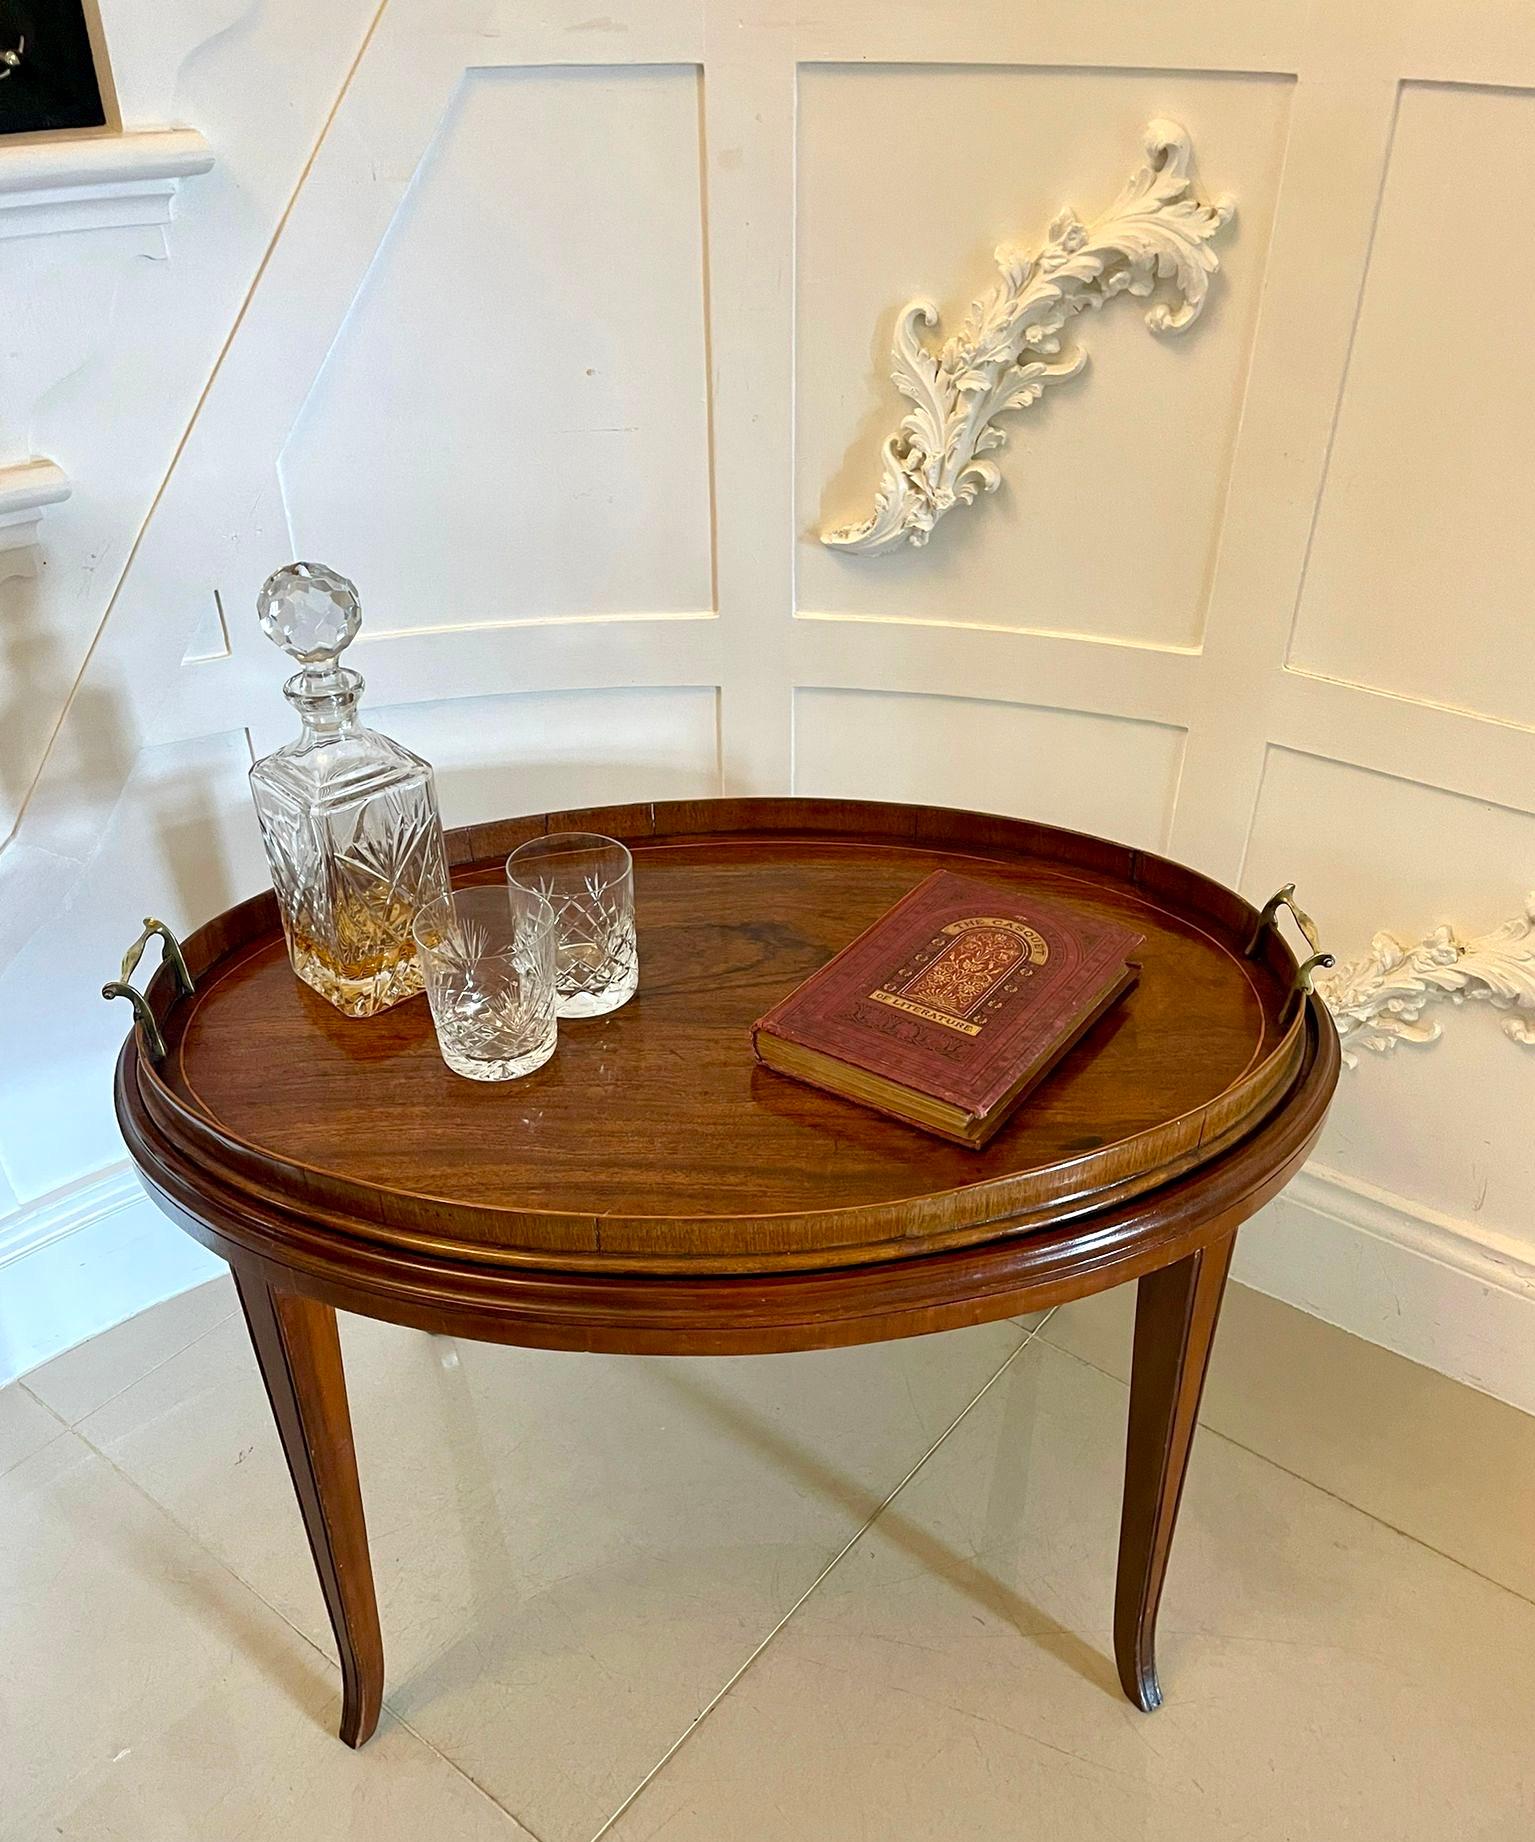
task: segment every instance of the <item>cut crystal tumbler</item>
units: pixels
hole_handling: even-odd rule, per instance
[[[442,1057],[453,1072],[479,1081],[500,1081],[528,1074],[550,1060],[557,1041],[555,919],[550,906],[537,896],[502,883],[459,890],[424,907],[415,917],[414,934]]]
[[[588,833],[558,833],[523,844],[506,859],[509,884],[544,896],[555,912],[558,956],[559,1014],[567,1018],[595,1017],[616,1010],[633,996],[639,980],[631,854],[624,845],[610,838]]]

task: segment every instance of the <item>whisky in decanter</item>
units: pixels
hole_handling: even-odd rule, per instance
[[[323,566],[296,562],[270,576],[257,600],[260,623],[267,636],[303,667],[283,688],[302,721],[301,735],[254,765],[250,778],[294,972],[347,1016],[368,1018],[423,990],[410,926],[418,909],[447,892],[450,880],[430,764],[358,720],[362,678],[337,661],[362,624],[359,598],[352,582]]]

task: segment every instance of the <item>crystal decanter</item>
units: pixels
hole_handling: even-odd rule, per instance
[[[254,765],[250,778],[294,972],[347,1016],[370,1017],[424,989],[410,930],[416,910],[448,890],[446,858],[431,766],[401,745],[361,724],[357,711],[364,680],[337,660],[361,627],[360,601],[352,582],[323,566],[299,562],[274,572],[261,591],[257,609],[264,633],[303,667],[283,688],[301,718],[302,734]]]

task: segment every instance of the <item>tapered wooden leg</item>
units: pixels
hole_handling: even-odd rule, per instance
[[[1114,1633],[1118,1675],[1127,1698],[1144,1711],[1154,1711],[1163,1701],[1154,1658],[1156,1620],[1203,1386],[1235,1238],[1234,1233],[1173,1265],[1143,1277],[1138,1281],[1125,1479],[1117,1573]]]
[[[344,1686],[340,1738],[355,1749],[370,1739],[380,1716],[384,1674],[382,1645],[335,1313],[333,1307],[274,1289],[258,1272],[235,1269],[236,1285],[292,1479],[338,1649]]]

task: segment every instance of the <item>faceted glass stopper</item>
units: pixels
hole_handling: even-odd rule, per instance
[[[260,624],[267,637],[306,667],[331,663],[358,633],[361,622],[360,598],[352,581],[323,565],[295,562],[273,573],[264,585],[256,602]]]

